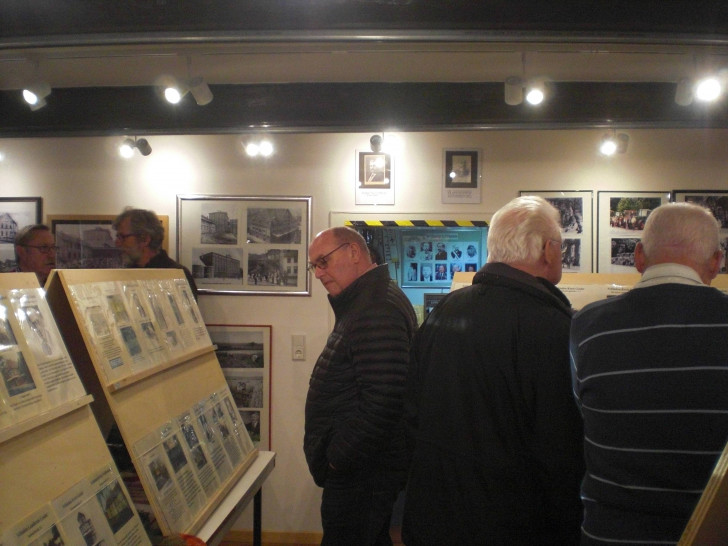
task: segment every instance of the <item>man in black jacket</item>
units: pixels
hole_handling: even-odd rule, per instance
[[[494,214],[488,233],[488,263],[476,273],[471,286],[454,291],[440,301],[416,335],[412,348],[411,371],[408,381],[407,408],[413,453],[404,509],[403,538],[406,545],[578,545],[581,510],[578,487],[584,472],[581,419],[571,392],[568,341],[571,312],[569,301],[554,285],[561,280],[561,238],[558,211],[540,197],[518,197]]]
[[[411,340],[416,328],[416,317],[410,302],[398,286],[390,279],[387,265],[373,265],[364,239],[353,228],[337,227],[319,233],[309,247],[309,268],[324,286],[335,315],[334,327],[312,373],[306,402],[304,450],[309,468],[316,484],[323,487],[321,514],[323,530],[323,545],[390,545],[389,528],[393,505],[406,479],[406,451],[403,403]]]

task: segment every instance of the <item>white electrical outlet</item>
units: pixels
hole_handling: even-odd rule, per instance
[[[305,360],[305,335],[298,334],[300,335],[292,335],[292,359],[300,361]]]

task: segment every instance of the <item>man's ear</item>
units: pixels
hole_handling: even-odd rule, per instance
[[[720,270],[721,263],[723,256],[722,250],[717,250],[709,260],[709,269],[708,273],[711,281],[716,278]]]
[[[646,258],[643,246],[641,242],[637,242],[634,253],[635,262],[635,266],[639,273],[643,273],[647,268],[646,263]]]

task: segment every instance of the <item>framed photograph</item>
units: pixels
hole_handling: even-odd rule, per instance
[[[116,231],[111,227],[117,215],[48,215],[47,221],[55,237],[57,246],[56,267],[60,269],[75,268],[93,269],[98,268],[119,268],[124,267],[122,252],[115,246]],[[164,229],[163,250],[168,251],[169,218],[165,215],[158,215]]]
[[[728,190],[673,190],[672,195],[673,201],[678,202],[690,202],[704,207],[710,209],[713,214],[720,223],[720,242],[723,253],[723,259],[719,273],[728,273],[727,263],[728,259]]]
[[[402,264],[402,279],[401,286],[415,288],[435,287],[450,288],[454,274],[461,271],[469,271],[476,272],[486,261],[486,252],[482,244],[482,230],[475,228],[450,227],[430,228],[410,229],[401,234],[401,244],[402,254],[397,262]]]
[[[255,446],[262,450],[271,450],[270,402],[271,398],[271,345],[272,325],[229,325],[211,324],[207,326],[212,342],[217,347],[216,354],[228,384],[236,406]]]
[[[392,155],[384,152],[361,151],[357,150],[356,155],[357,174],[355,184],[355,201],[357,205],[366,204],[394,204],[394,194],[393,159]]]
[[[447,294],[447,292],[443,293],[425,293],[423,296],[424,318],[426,319],[427,317],[441,299],[443,299]]]
[[[663,204],[668,202],[668,192],[631,192],[627,191],[617,192],[599,191],[598,200],[597,273],[637,273],[634,264],[634,249],[641,236],[644,224],[651,211]]]
[[[15,270],[17,266],[15,258],[14,243],[17,232],[25,226],[42,222],[42,197],[0,197],[0,272],[10,272]]]
[[[562,253],[562,263],[563,273],[593,273],[593,253],[592,249],[593,233],[593,193],[590,189],[584,191],[521,191],[519,195],[530,195],[541,196],[559,210],[561,215]]]
[[[444,167],[442,183],[442,203],[480,203],[481,198],[480,183],[481,178],[480,165],[481,151],[476,149],[452,150],[445,149],[443,163]]]
[[[213,195],[177,195],[177,249],[178,261],[190,269],[195,279],[200,294],[263,295],[310,295],[310,276],[306,270],[308,246],[311,228],[311,197],[256,197]]]

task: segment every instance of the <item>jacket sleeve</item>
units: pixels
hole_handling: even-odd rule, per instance
[[[384,313],[380,307],[375,311],[371,309],[364,312],[352,324],[349,343],[359,398],[356,407],[346,415],[335,419],[334,430],[327,452],[328,461],[337,471],[345,472],[357,469],[388,445],[402,421],[403,401],[409,357],[410,337],[411,333],[407,318],[394,308],[386,309]]]

